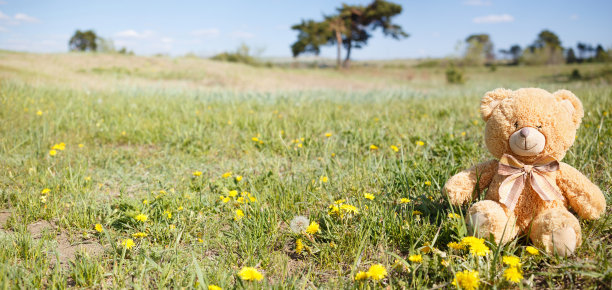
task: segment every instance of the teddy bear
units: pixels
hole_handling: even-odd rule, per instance
[[[486,147],[495,159],[478,164],[451,177],[444,186],[443,190],[453,205],[461,205],[479,196],[480,192],[487,189],[484,199],[471,205],[466,218],[467,228],[479,237],[493,237],[497,243],[505,243],[520,235],[527,234],[533,243],[548,252],[566,256],[571,255],[582,242],[581,229],[578,219],[569,211],[570,207],[582,219],[597,219],[605,212],[606,202],[601,190],[580,172],[571,166],[561,161],[574,142],[577,130],[584,114],[581,101],[569,90],[560,90],[553,93],[537,88],[523,88],[514,91],[500,88],[485,94],[481,101],[480,113],[486,124],[485,135]]]

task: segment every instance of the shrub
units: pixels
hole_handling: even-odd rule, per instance
[[[462,84],[466,81],[465,80],[463,72],[456,68],[455,65],[452,64],[447,68],[446,73],[446,78],[448,83],[453,84]]]

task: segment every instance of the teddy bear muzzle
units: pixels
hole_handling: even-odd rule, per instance
[[[530,127],[524,127],[514,132],[510,137],[509,142],[510,148],[512,152],[520,156],[535,156],[543,151],[546,143],[546,138],[541,132],[534,128]]]

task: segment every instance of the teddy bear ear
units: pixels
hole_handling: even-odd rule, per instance
[[[494,109],[500,104],[502,100],[508,97],[512,94],[512,90],[505,89],[499,88],[492,91],[486,93],[482,99],[480,109],[483,120],[487,121],[491,115]]]
[[[552,94],[555,98],[567,112],[567,113],[571,115],[573,123],[577,126],[580,124],[584,114],[583,107],[581,101],[571,92],[567,90],[559,90]]]

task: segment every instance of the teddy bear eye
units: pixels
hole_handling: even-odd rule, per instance
[[[543,126],[539,125],[537,127],[538,130],[542,129],[542,127]]]
[[[515,129],[518,129],[519,124],[517,123],[519,122],[515,122],[514,125]]]

